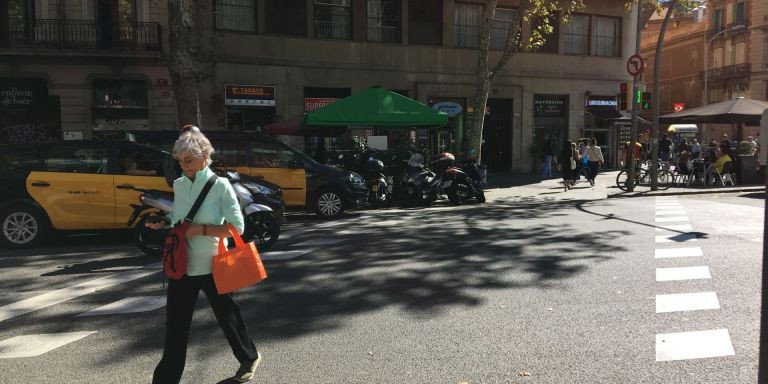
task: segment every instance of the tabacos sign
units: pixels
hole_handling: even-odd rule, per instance
[[[225,105],[230,106],[275,106],[275,86],[246,85],[232,84],[225,84]]]

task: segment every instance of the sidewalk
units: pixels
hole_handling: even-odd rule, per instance
[[[649,196],[662,196],[718,193],[765,192],[765,185],[710,186],[671,187],[664,191],[651,191],[649,187],[638,186],[634,192],[625,192],[618,188],[615,181],[619,171],[607,171],[599,173],[594,188],[583,178],[572,189],[565,193],[561,177],[542,181],[537,174],[492,173],[488,174],[487,194],[494,196],[502,194],[516,196],[546,196],[560,199],[579,200],[596,200],[610,198],[625,198]]]

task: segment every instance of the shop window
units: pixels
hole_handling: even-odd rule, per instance
[[[265,22],[266,33],[271,34],[298,36],[307,36],[306,20],[307,18],[306,9],[307,2],[304,0],[283,0],[275,1],[265,1],[266,24]]]
[[[320,38],[343,39],[351,39],[352,24],[351,15],[351,0],[314,0],[314,36]]]
[[[367,37],[369,41],[392,43],[400,43],[400,8],[401,0],[367,0]]]
[[[590,16],[576,14],[571,17],[570,23],[563,25],[564,47],[565,53],[572,54],[578,54],[585,55],[589,53]]]
[[[48,147],[48,151],[44,155],[44,165],[43,170],[47,172],[89,173],[90,174],[103,174],[108,172],[108,148],[86,148],[78,146],[65,145],[52,146]]]
[[[408,1],[409,8],[408,12],[409,22],[409,43],[416,45],[425,45],[442,46],[443,12],[443,0],[420,0],[418,1]]]
[[[619,18],[609,17],[596,17],[596,55],[601,56],[610,56],[612,57],[620,55],[619,42],[620,20]]]
[[[231,31],[256,32],[256,5],[255,0],[215,0],[215,13],[216,29]]]
[[[475,48],[479,46],[479,41],[481,29],[481,24],[483,13],[483,5],[479,4],[459,3],[455,4],[454,20],[453,45],[457,47]]]
[[[493,49],[505,50],[510,27],[514,22],[517,12],[515,9],[497,8],[495,12],[495,16],[492,22],[491,37],[490,47]]]
[[[148,111],[148,96],[146,82],[141,80],[93,80],[93,109],[94,129],[144,130],[149,128]]]

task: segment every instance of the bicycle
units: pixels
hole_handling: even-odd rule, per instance
[[[636,168],[634,184],[635,187],[640,186],[647,187],[651,187],[651,171],[648,164],[644,164],[640,167]],[[658,172],[657,185],[660,190],[665,190],[671,187],[675,182],[675,175],[667,169],[659,169]],[[627,191],[628,181],[629,176],[627,170],[623,169],[618,173],[616,180],[616,185],[623,191]]]

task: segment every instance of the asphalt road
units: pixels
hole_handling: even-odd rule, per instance
[[[349,215],[337,222],[322,222],[306,216],[292,216],[274,250],[264,254],[270,276],[265,282],[236,294],[255,342],[265,358],[254,382],[279,383],[755,383],[757,374],[764,194],[743,193],[578,201],[564,201],[556,194],[498,197],[492,204],[455,207],[439,206],[427,209],[372,211]],[[34,251],[0,251],[0,383],[145,383],[161,356],[164,321],[162,280],[153,259],[140,254],[130,243],[128,234],[114,233],[110,235],[66,237]],[[184,383],[218,383],[232,375],[238,366],[202,294],[193,322]],[[143,297],[159,308],[137,313],[79,315],[121,300]],[[35,335],[69,335],[74,339],[37,356],[18,358],[36,346],[55,346],[53,339]],[[706,294],[708,308],[679,309],[699,303],[685,296],[657,312],[668,295]],[[666,249],[700,248],[698,256],[660,257]],[[710,275],[665,281],[680,271],[701,272],[703,267]],[[674,217],[679,222],[657,221],[662,217]]]

